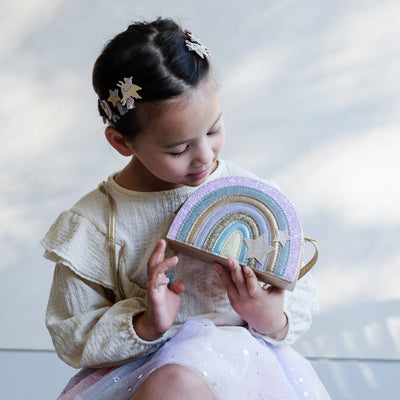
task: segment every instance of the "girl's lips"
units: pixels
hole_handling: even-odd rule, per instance
[[[199,172],[188,174],[187,176],[191,178],[191,179],[195,179],[197,180],[202,179],[208,175],[209,171],[210,168],[208,166],[207,168],[202,170]]]

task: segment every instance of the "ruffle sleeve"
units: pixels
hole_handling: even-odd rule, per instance
[[[68,210],[60,214],[47,233],[41,242],[45,249],[44,257],[58,264],[62,264],[68,267],[76,274],[85,279],[101,285],[110,289],[115,289],[117,283],[113,281],[113,275],[110,268],[109,255],[106,231],[106,226],[100,227],[96,225],[86,217],[80,215],[72,210]],[[121,246],[117,241],[116,246],[116,254],[120,254]]]
[[[78,368],[87,366],[94,367],[109,365],[118,365],[128,360],[142,357],[156,350],[167,339],[163,337],[156,341],[148,342],[138,337],[133,326],[132,317],[146,311],[147,303],[146,290],[133,282],[129,282],[129,298],[121,299],[116,296],[118,284],[114,282],[110,264],[106,223],[103,227],[101,217],[98,225],[86,217],[71,209],[62,213],[53,224],[41,242],[45,249],[45,257],[56,264],[50,296],[46,313],[46,324],[59,357],[71,366]],[[123,256],[124,246],[116,242],[116,252],[120,266],[124,264]],[[113,293],[110,300],[109,292]]]

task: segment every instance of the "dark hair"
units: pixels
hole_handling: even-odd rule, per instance
[[[142,98],[136,101],[136,105],[139,103],[157,101],[177,96],[197,86],[208,73],[210,66],[207,57],[202,58],[194,51],[188,51],[184,41],[189,38],[179,25],[171,19],[160,19],[150,22],[140,22],[130,25],[127,30],[119,34],[107,44],[95,63],[92,77],[94,90],[98,95],[100,100],[106,100],[109,96],[109,90],[113,90],[117,87],[117,83],[125,78],[133,77],[132,82],[142,88],[138,93]],[[121,116],[119,120],[112,124],[126,139],[132,140],[141,132],[141,126],[137,111],[134,109]],[[99,111],[104,120],[106,116],[99,102]]]

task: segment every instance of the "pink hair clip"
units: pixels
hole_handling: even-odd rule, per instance
[[[207,56],[209,59],[211,56],[211,54],[207,48],[200,42],[199,38],[190,31],[188,30],[184,30],[184,33],[188,36],[190,40],[185,40],[185,44],[188,50],[191,51],[195,51],[200,57],[204,59],[204,56]]]

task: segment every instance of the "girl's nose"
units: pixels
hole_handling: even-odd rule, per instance
[[[208,164],[212,161],[213,157],[213,152],[212,148],[209,143],[208,144],[206,140],[201,142],[197,145],[195,156],[192,162],[193,166],[203,166]]]

